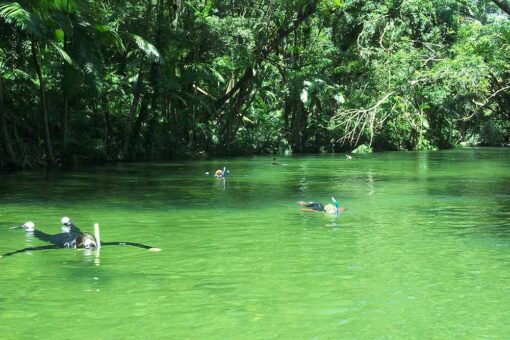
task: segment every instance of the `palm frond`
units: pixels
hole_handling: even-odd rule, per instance
[[[48,12],[53,12],[74,13],[85,10],[88,6],[87,2],[83,0],[49,0],[45,1],[41,1],[39,4],[39,7],[44,10]]]
[[[33,36],[40,39],[43,35],[43,31],[42,31],[39,18],[27,10],[22,7],[19,3],[15,2],[10,2],[8,3],[0,3],[0,17],[4,19],[8,24],[13,24],[20,29]]]
[[[156,47],[143,38],[137,35],[130,33],[125,33],[126,36],[136,44],[139,50],[147,56],[150,61],[162,64],[164,63],[164,61]]]
[[[122,40],[118,32],[114,30],[111,26],[107,25],[95,25],[95,28],[98,33],[100,33],[101,37],[103,38],[108,42],[116,47],[120,50],[124,52],[126,49]]]
[[[51,45],[63,59],[66,62],[71,65],[75,67],[77,67],[76,63],[73,60],[65,50],[61,48],[58,44],[54,42],[50,42]]]

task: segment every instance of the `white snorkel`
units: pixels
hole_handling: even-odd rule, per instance
[[[100,249],[101,245],[100,238],[100,232],[99,225],[100,224],[96,223],[94,225],[94,231],[96,243],[96,252],[94,262],[96,266],[99,266],[100,264]]]
[[[94,225],[94,231],[97,247],[98,251],[99,250],[101,246],[100,237],[100,232],[99,225],[100,224],[96,223]]]
[[[9,229],[14,229],[21,228],[27,231],[27,232],[31,232],[35,230],[35,224],[31,221],[27,221],[29,222],[25,222],[24,224],[12,227]]]

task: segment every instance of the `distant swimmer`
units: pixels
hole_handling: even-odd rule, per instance
[[[214,176],[216,178],[226,178],[229,173],[230,173],[229,170],[226,169],[226,167],[224,167],[223,170],[219,169],[215,171]]]
[[[19,226],[14,227],[10,229],[20,228],[24,229],[29,234],[34,236],[42,241],[48,242],[51,244],[44,246],[23,248],[18,250],[1,255],[0,258],[28,251],[65,248],[84,249],[98,249],[103,246],[118,245],[128,245],[150,250],[151,251],[160,251],[161,249],[134,242],[101,242],[99,234],[99,225],[95,223],[95,237],[91,234],[86,232],[82,232],[68,217],[64,217],[60,220],[63,225],[62,229],[62,233],[51,235],[36,229],[34,223],[29,221]]]
[[[308,212],[326,212],[327,214],[334,215],[338,215],[344,211],[344,207],[340,207],[340,205],[333,196],[331,198],[334,204],[329,204],[325,205],[321,203],[315,202],[306,202],[302,201],[298,202],[298,204],[304,207],[306,207],[301,210]]]
[[[275,157],[274,159],[273,157],[272,165],[280,165],[280,164]]]
[[[352,158],[352,156],[348,154],[346,154],[346,158],[347,160],[351,160]]]

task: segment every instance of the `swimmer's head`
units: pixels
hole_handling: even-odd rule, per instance
[[[76,239],[76,248],[80,248],[89,249],[97,248],[97,243],[95,239],[92,235],[87,233],[84,233],[79,235]]]
[[[35,227],[35,224],[31,221],[29,221],[25,223],[20,227],[27,231],[34,231]]]
[[[338,212],[337,207],[332,204],[328,204],[324,206],[324,211],[328,214],[332,215],[336,215]]]

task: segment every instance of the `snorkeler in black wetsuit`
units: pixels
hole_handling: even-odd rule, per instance
[[[150,250],[151,251],[160,251],[161,249],[134,242],[101,242],[92,235],[82,231],[67,217],[63,217],[61,221],[63,225],[61,233],[53,235],[48,234],[36,229],[34,223],[30,221],[10,229],[18,228],[22,228],[28,233],[43,241],[52,243],[50,245],[35,247],[28,247],[0,255],[0,258],[13,255],[19,253],[28,251],[39,250],[66,248],[97,249],[103,246],[118,245],[128,245]]]
[[[62,233],[51,235],[35,229],[33,222],[28,222],[20,227],[24,229],[28,232],[33,234],[34,236],[43,241],[49,242],[59,248],[94,248],[98,246],[91,234],[83,233],[68,217],[63,217],[61,221],[63,225],[62,229]]]

